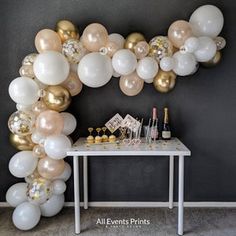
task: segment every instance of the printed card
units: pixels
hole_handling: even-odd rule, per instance
[[[105,125],[111,133],[114,133],[120,126],[121,128],[121,124],[123,120],[123,119],[118,113],[112,117]]]
[[[123,120],[121,124],[121,127],[126,127],[133,131],[134,132],[136,132],[139,128],[141,124],[140,122],[131,116],[132,115],[127,114],[125,118]]]

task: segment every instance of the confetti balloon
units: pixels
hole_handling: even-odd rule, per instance
[[[29,54],[24,58],[22,62],[22,66],[27,65],[31,65],[32,66],[33,65],[36,58],[38,54],[36,53],[33,53]]]
[[[149,55],[149,56],[153,57],[158,63],[164,57],[172,56],[173,52],[173,46],[169,39],[167,37],[163,36],[155,36],[149,43],[150,48]]]
[[[28,184],[28,189],[27,194],[29,202],[36,205],[40,205],[44,203],[49,199],[52,194],[53,189],[52,186],[51,181],[47,180],[43,178],[36,178],[38,179],[34,179],[31,183]]]
[[[24,65],[19,69],[19,73],[23,78],[24,76],[27,77],[31,78],[35,77],[33,70],[33,66],[31,65]]]
[[[216,37],[214,40],[215,43],[217,47],[217,50],[222,50],[226,45],[226,40],[222,37],[218,36],[220,37]]]
[[[70,63],[79,63],[79,62],[86,53],[87,51],[86,49],[80,41],[76,39],[67,39],[62,46],[62,54],[67,58]]]
[[[8,126],[10,130],[13,134],[21,135],[22,136],[26,136],[32,133],[34,126],[35,122],[35,118],[33,114],[29,112],[17,111],[16,110],[10,117],[8,121]]]

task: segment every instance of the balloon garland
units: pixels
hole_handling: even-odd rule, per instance
[[[62,209],[64,202],[65,183],[71,175],[71,166],[63,160],[66,156],[66,151],[73,144],[68,136],[75,130],[77,121],[72,114],[64,112],[70,104],[72,96],[75,96],[81,92],[83,84],[89,87],[98,88],[108,83],[112,77],[120,77],[119,85],[122,92],[129,96],[134,96],[140,93],[144,86],[144,82],[153,84],[157,92],[166,93],[173,89],[176,82],[176,76],[187,76],[196,72],[200,64],[209,67],[217,65],[221,59],[221,51],[225,46],[226,42],[224,38],[218,36],[222,29],[224,20],[223,15],[219,9],[212,5],[204,5],[195,10],[189,21],[179,20],[172,23],[168,30],[168,36],[156,36],[147,43],[144,36],[140,33],[131,33],[125,40],[121,34],[114,33],[109,35],[105,27],[97,23],[87,25],[79,41],[79,34],[75,25],[69,21],[63,20],[57,23],[56,30],[44,29],[38,32],[35,38],[35,46],[39,54],[33,53],[26,56],[22,62],[22,66],[19,71],[20,76],[11,82],[9,88],[10,97],[16,104],[17,111],[10,116],[8,125],[11,132],[10,139],[12,145],[20,151],[13,156],[9,163],[9,169],[12,175],[19,178],[25,178],[26,183],[17,183],[9,188],[6,195],[6,200],[11,206],[16,207],[13,213],[13,222],[16,227],[22,230],[29,230],[37,225],[41,216],[50,217],[55,215]]]

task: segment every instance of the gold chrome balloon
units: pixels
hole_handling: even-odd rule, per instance
[[[124,47],[127,49],[129,49],[134,52],[135,49],[134,48],[138,42],[143,41],[145,41],[145,38],[143,34],[136,32],[129,34],[126,38]]]
[[[172,71],[166,72],[159,69],[159,71],[155,78],[154,79],[153,84],[155,88],[158,92],[165,93],[166,93],[173,89],[175,85],[176,81],[176,74],[173,72]]]
[[[48,86],[45,90],[45,95],[43,98],[44,103],[45,103],[48,108],[57,111],[63,111],[67,109],[70,104],[71,100],[71,97],[69,91],[65,88],[59,85],[55,86]]]
[[[28,150],[33,150],[33,149],[35,145],[31,139],[31,135],[23,136],[18,135],[16,134],[10,133],[9,140],[10,138],[10,144],[11,142],[12,146],[19,150],[23,151]]]
[[[56,31],[60,37],[63,44],[66,40],[71,39],[79,39],[79,35],[77,27],[71,22],[67,20],[61,20],[57,22],[56,27]]]
[[[157,62],[161,62],[160,61],[163,57],[172,56],[174,51],[173,46],[169,39],[167,37],[163,36],[155,36],[149,43],[150,48],[149,55],[149,56],[153,57]]]
[[[210,60],[206,62],[202,62],[201,64],[205,67],[213,67],[220,63],[222,56],[221,52],[219,51],[217,51],[214,57]]]

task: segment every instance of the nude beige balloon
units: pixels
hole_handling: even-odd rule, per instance
[[[115,54],[115,52],[119,50],[119,45],[113,42],[109,41],[106,45],[107,50],[107,54],[110,58],[111,57]]]
[[[79,94],[81,92],[83,85],[78,76],[77,73],[71,71],[67,79],[62,83],[62,87],[63,86],[69,91],[71,96],[75,96]]]
[[[137,59],[141,59],[148,55],[149,51],[149,44],[145,41],[141,41],[137,43],[134,48],[135,56],[136,54]]]
[[[88,25],[83,32],[82,39],[82,41],[85,47],[88,50],[92,52],[97,52],[103,47],[105,47],[108,41],[108,33],[106,29],[103,25],[97,23],[93,23],[89,25]]]
[[[144,80],[140,79],[140,78],[135,71],[134,73],[131,74],[126,76],[121,76],[119,83],[121,91],[128,96],[134,96],[140,93],[143,88],[144,84]]]
[[[169,39],[175,47],[180,48],[188,38],[193,36],[192,29],[191,30],[191,25],[186,21],[182,20],[178,20],[171,24],[168,31],[168,37]]]
[[[38,101],[32,105],[32,110],[35,115],[38,115],[42,112],[49,109],[47,108],[46,104],[42,101]]]
[[[39,115],[36,120],[36,131],[41,134],[45,136],[60,134],[62,132],[64,125],[64,121],[62,116],[58,112],[50,110],[46,110],[39,114]]]
[[[65,168],[65,163],[63,159],[59,160],[56,160],[46,156],[46,157],[39,160],[37,169],[39,174],[43,177],[47,179],[51,179],[58,176],[63,173],[63,172]]]
[[[57,51],[61,52],[62,51],[62,47],[61,40],[59,36],[55,31],[48,29],[44,29],[40,31],[39,31],[36,36],[35,39],[35,46],[38,52],[41,53],[45,51]]]

